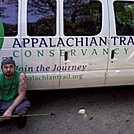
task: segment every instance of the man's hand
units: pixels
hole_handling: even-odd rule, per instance
[[[0,118],[0,121],[2,121],[10,119],[12,115],[12,111],[9,109],[8,108],[2,116],[2,118]]]

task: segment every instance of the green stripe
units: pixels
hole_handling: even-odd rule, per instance
[[[2,48],[4,40],[4,26],[2,20],[0,18],[0,50]]]

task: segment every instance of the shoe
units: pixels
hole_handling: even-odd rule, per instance
[[[0,121],[0,128],[1,128],[8,124],[8,121],[6,120],[2,121]],[[0,112],[0,116],[4,115],[2,114],[4,113]]]
[[[20,128],[24,128],[27,122],[27,117],[22,115],[20,115],[17,120],[17,127]]]
[[[5,126],[10,122],[6,120],[7,121],[0,121],[0,128],[4,127]]]

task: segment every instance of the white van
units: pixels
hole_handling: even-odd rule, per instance
[[[61,0],[0,0],[0,60],[6,56],[12,56],[17,64],[16,68],[21,71],[26,72],[28,80],[29,90],[37,90],[58,89],[88,87],[123,85],[130,85],[134,84],[134,0]]]

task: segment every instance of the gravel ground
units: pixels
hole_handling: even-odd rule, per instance
[[[42,116],[32,117],[28,117],[28,121],[26,127],[22,129],[18,129],[14,123],[10,123],[6,126],[0,129],[0,134],[134,134],[134,86],[125,86],[123,87],[113,87],[97,88],[83,89],[79,89],[71,90],[73,89],[66,90],[44,91],[28,91],[27,95],[32,105],[31,109],[29,110],[29,114],[43,113],[46,115]]]

